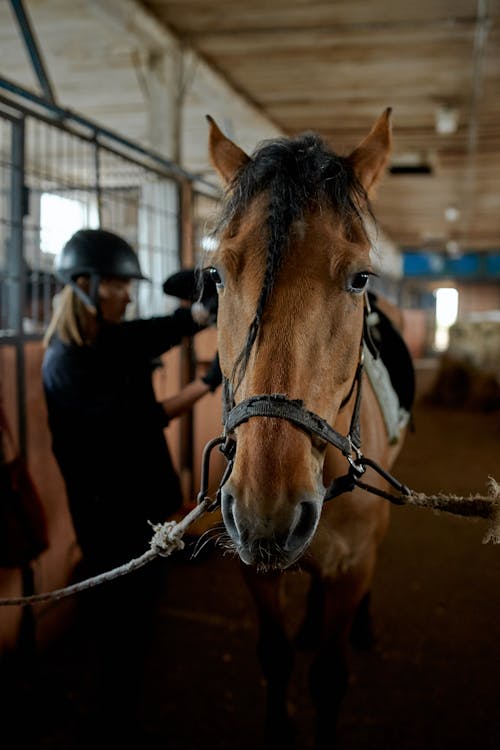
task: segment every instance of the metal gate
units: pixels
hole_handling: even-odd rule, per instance
[[[147,316],[169,312],[169,303],[161,288],[161,282],[184,263],[196,261],[199,249],[191,247],[187,255],[183,245],[187,236],[196,237],[196,228],[204,223],[195,217],[197,207],[216,201],[216,193],[210,186],[201,184],[174,164],[108,130],[32,95],[16,90],[13,97],[0,95],[0,378],[4,401],[10,402],[21,452],[26,451],[25,345],[27,341],[40,339],[50,319],[52,300],[59,287],[53,273],[55,258],[66,240],[80,227],[105,227],[125,237],[137,250],[144,273],[155,281],[139,284],[129,314]],[[186,233],[186,221],[192,228]]]

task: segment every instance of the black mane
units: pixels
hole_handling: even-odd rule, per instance
[[[244,214],[253,199],[266,190],[269,196],[269,208],[266,220],[268,239],[265,275],[254,318],[250,327],[246,344],[235,365],[234,376],[239,369],[240,377],[244,371],[253,345],[256,339],[266,303],[272,291],[285,255],[291,223],[302,217],[307,208],[327,206],[333,208],[348,231],[354,222],[363,230],[362,209],[366,207],[370,211],[366,192],[357,179],[352,166],[348,159],[332,153],[317,134],[307,133],[292,139],[283,138],[264,142],[254,151],[249,162],[237,173],[228,187],[215,233],[219,234]]]

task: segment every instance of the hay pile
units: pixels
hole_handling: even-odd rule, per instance
[[[435,380],[425,399],[427,403],[442,406],[468,409],[486,412],[500,409],[500,319],[492,315],[488,317],[472,319],[458,322],[450,328],[450,343],[448,351],[442,357]]]

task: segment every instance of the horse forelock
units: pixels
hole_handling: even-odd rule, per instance
[[[291,227],[303,219],[307,211],[329,210],[334,212],[343,226],[347,238],[364,231],[363,215],[365,211],[371,212],[366,192],[358,181],[353,168],[349,160],[330,151],[321,138],[315,133],[307,133],[291,139],[283,138],[264,142],[255,150],[250,159],[235,175],[227,190],[215,232],[220,235],[226,231],[233,232],[256,198],[265,192],[267,198],[267,207],[262,223],[266,233],[267,248],[264,274],[255,314],[249,328],[245,346],[236,361],[233,372],[233,379],[237,387],[244,374],[252,348],[257,339],[264,310],[276,282],[288,247]]]
[[[266,190],[269,197],[269,208],[266,222],[271,230],[285,223],[288,228],[292,220],[300,217],[309,206],[327,205],[335,210],[348,229],[354,218],[360,219],[362,211],[367,204],[367,195],[357,179],[349,159],[338,155],[329,149],[321,138],[315,133],[306,133],[291,139],[283,138],[263,142],[253,153],[249,161],[236,173],[225,194],[218,223],[215,231],[220,233],[244,214],[255,197]]]

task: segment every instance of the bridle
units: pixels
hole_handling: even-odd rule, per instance
[[[355,393],[355,400],[348,433],[344,436],[321,417],[305,408],[302,401],[297,399],[289,399],[286,395],[277,393],[255,395],[235,404],[231,384],[228,379],[223,378],[223,414],[224,434],[210,441],[205,447],[202,461],[201,484],[197,502],[207,500],[208,476],[210,455],[213,448],[218,444],[228,463],[216,493],[216,498],[209,509],[215,509],[220,504],[222,488],[229,477],[232,470],[236,448],[234,433],[237,427],[255,417],[274,418],[285,419],[301,429],[311,436],[338,449],[348,462],[348,469],[346,474],[334,479],[325,492],[323,503],[358,487],[385,498],[396,504],[404,504],[403,500],[397,496],[361,481],[368,466],[379,474],[401,494],[409,496],[410,490],[372,460],[363,455],[361,451],[360,413],[362,393],[362,381],[364,369],[364,348],[368,347],[373,355],[378,357],[379,353],[373,341],[367,321],[370,310],[367,294],[365,297],[363,333],[361,342],[359,360],[350,390],[341,404],[340,409],[344,408],[350,401]]]

